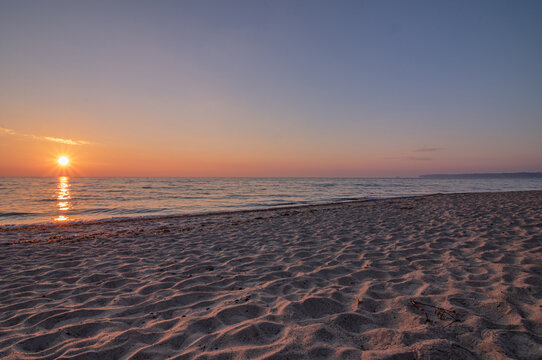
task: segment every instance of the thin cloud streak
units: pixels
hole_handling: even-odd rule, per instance
[[[11,135],[16,135],[16,132],[14,130],[6,128],[0,128],[0,130],[6,134]]]
[[[433,159],[434,158],[422,157],[409,157],[406,159],[410,160],[419,161],[432,161]]]
[[[7,128],[0,128],[0,131],[5,134],[14,136],[18,135],[20,136],[29,137],[36,140],[41,140],[55,142],[64,144],[69,145],[90,145],[95,143],[83,140],[76,140],[59,138],[55,137],[43,136],[39,136],[31,134],[27,134],[17,133],[15,130]]]
[[[434,152],[438,151],[443,150],[443,148],[435,147],[424,147],[420,148],[412,149],[411,152]]]
[[[48,141],[57,142],[69,145],[89,145],[93,143],[87,141],[81,140],[64,139],[60,138],[50,137],[43,137],[43,139]]]

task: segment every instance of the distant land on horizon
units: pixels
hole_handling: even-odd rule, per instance
[[[453,174],[430,174],[420,175],[419,178],[430,179],[458,179],[497,178],[542,178],[542,172],[516,172],[514,173],[475,173]]]

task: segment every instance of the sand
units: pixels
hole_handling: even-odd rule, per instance
[[[441,195],[223,214],[0,230],[0,358],[17,359],[245,359],[538,359],[542,358],[542,191]],[[451,311],[436,311],[431,305]]]

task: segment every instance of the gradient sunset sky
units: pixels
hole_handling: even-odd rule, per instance
[[[542,171],[542,1],[313,1],[52,1],[0,1],[0,176],[49,176],[58,173],[54,160],[63,154],[71,158],[70,175],[91,176],[409,176],[432,173]]]

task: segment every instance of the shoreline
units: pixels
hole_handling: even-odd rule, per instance
[[[279,205],[275,207],[252,208],[227,211],[216,211],[172,214],[170,215],[149,215],[128,217],[108,218],[92,220],[79,220],[62,223],[44,223],[28,224],[0,225],[0,233],[4,230],[15,230],[33,228],[40,228],[61,227],[78,226],[87,224],[92,225],[107,223],[115,223],[135,221],[147,221],[169,219],[187,218],[236,214],[271,211],[298,208],[338,205],[348,203],[386,200],[393,199],[410,198],[439,195],[440,193],[431,194],[408,196],[403,196],[384,198],[364,198],[339,201],[305,204]],[[540,191],[538,190],[529,190],[532,191]]]
[[[12,229],[0,231],[4,244],[0,257],[0,357],[8,359],[170,358],[179,359],[365,359],[539,359],[542,351],[542,191],[441,194],[210,214]]]
[[[340,201],[334,201],[318,203],[305,204],[281,205],[274,207],[256,208],[232,210],[188,213],[183,213],[167,215],[155,215],[124,217],[116,217],[91,220],[77,220],[64,223],[13,224],[0,225],[0,233],[4,232],[31,229],[59,228],[75,226],[94,225],[113,223],[119,223],[135,221],[146,221],[203,217],[208,216],[214,216],[262,212],[290,209],[299,209],[326,206],[333,206],[345,204],[392,200],[397,199],[411,199],[438,196],[460,195],[505,193],[542,192],[542,189],[539,190],[522,190],[500,191],[466,192],[440,193],[434,193],[418,195],[411,195],[375,198],[363,198]]]

